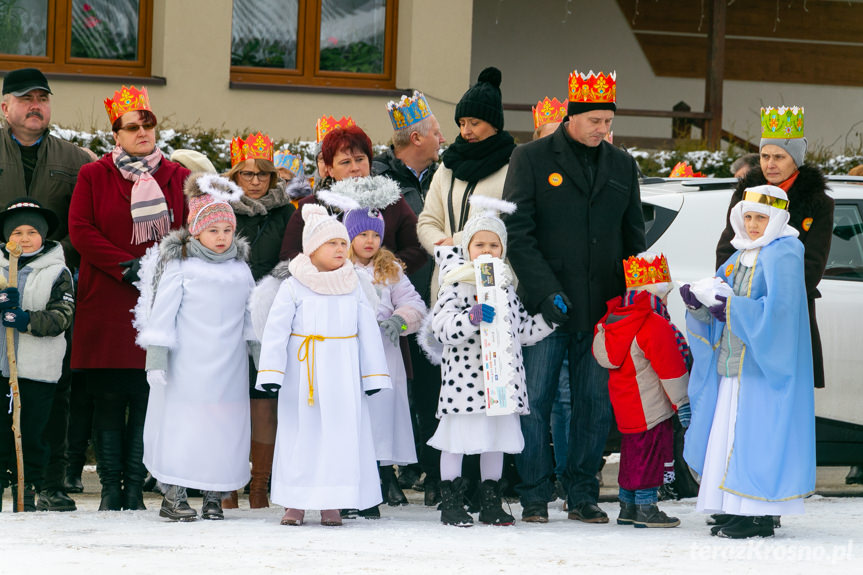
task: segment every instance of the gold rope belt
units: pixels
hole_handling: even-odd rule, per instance
[[[303,339],[298,350],[297,359],[301,362],[306,362],[309,394],[308,395],[308,405],[313,407],[314,403],[313,395],[314,391],[314,377],[315,355],[316,342],[335,339],[342,340],[347,339],[356,338],[357,334],[348,336],[334,337],[328,337],[317,335],[305,335],[292,332],[291,337],[299,337]]]

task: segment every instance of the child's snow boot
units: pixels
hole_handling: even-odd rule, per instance
[[[741,517],[738,521],[722,526],[717,535],[724,538],[741,539],[755,537],[772,537],[774,534],[774,525],[772,516],[763,516],[759,517]]]
[[[468,527],[473,525],[473,518],[465,511],[464,504],[464,493],[467,486],[461,476],[452,481],[441,481],[439,485],[441,497],[441,522],[447,525],[452,525],[462,527]]]
[[[669,528],[678,526],[680,523],[679,519],[675,517],[669,517],[654,504],[636,504],[636,514],[633,523],[635,528]]]
[[[185,522],[197,520],[197,512],[189,506],[187,500],[186,488],[175,485],[169,485],[166,490],[159,514],[162,517],[167,518],[173,521],[180,521]]]
[[[479,521],[485,524],[501,526],[509,526],[514,524],[514,517],[506,512],[502,509],[502,501],[498,481],[486,480],[481,483],[480,487],[481,509],[479,515]]]
[[[620,504],[620,512],[617,521],[617,525],[633,525],[637,512],[635,503],[625,503],[621,501]]]
[[[223,520],[224,516],[221,503],[222,496],[222,492],[212,491],[203,491],[202,495],[203,497],[202,511],[201,515],[202,519],[211,520]]]

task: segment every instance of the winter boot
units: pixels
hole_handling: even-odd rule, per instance
[[[736,517],[740,517],[735,515],[727,514],[711,514],[707,520],[707,525],[718,525],[720,526],[725,524]]]
[[[121,482],[123,467],[123,433],[119,430],[97,430],[96,435],[96,455],[98,463],[97,468],[102,486],[101,493],[100,511],[121,511],[123,504],[123,496]]]
[[[212,491],[202,491],[203,500],[201,518],[207,520],[223,520],[224,516],[221,503],[222,492]]]
[[[251,480],[249,488],[249,503],[251,509],[264,508],[269,507],[268,498],[268,485],[271,474],[274,454],[274,444],[265,444],[253,440],[251,443],[251,459],[252,463],[251,476]]]
[[[67,495],[62,491],[58,491],[43,490],[38,493],[37,509],[40,511],[49,511],[62,512],[77,511],[76,503]]]
[[[398,471],[398,485],[402,490],[409,489],[415,489],[414,486],[420,481],[421,471],[420,467],[416,464],[412,464],[405,466],[399,466]]]
[[[223,509],[238,509],[238,493],[235,489],[234,491],[228,492],[222,499],[221,505]]]
[[[480,489],[481,509],[479,515],[479,521],[485,524],[501,526],[508,526],[513,525],[515,520],[513,516],[505,512],[502,508],[502,500],[498,482],[491,480],[485,480],[480,485]]]
[[[717,533],[718,537],[737,539],[741,539],[755,537],[772,537],[774,534],[774,525],[772,516],[762,516],[760,517],[741,517],[738,521],[722,526]]]
[[[452,481],[441,481],[439,485],[441,496],[441,523],[448,525],[452,525],[460,527],[469,527],[473,525],[473,518],[465,511],[464,504],[464,494],[466,486],[463,478],[459,477]]]
[[[424,506],[437,506],[441,501],[440,486],[439,488],[440,480],[437,478],[426,475],[423,485],[424,495]]]
[[[359,510],[354,508],[347,508],[343,509],[340,509],[340,518],[345,519],[356,519],[359,514]]]
[[[67,493],[83,493],[82,473],[85,462],[89,436],[82,442],[80,441],[74,442],[70,435],[66,452],[67,460],[67,466],[64,481],[64,488]]]
[[[13,512],[33,512],[37,511],[36,503],[35,502],[36,492],[33,486],[25,483],[23,498],[23,510],[18,509],[18,492],[17,483],[13,483],[11,491],[12,496]]]
[[[328,510],[321,510],[321,525],[326,526],[342,526],[342,517],[340,511],[333,509]]]
[[[546,502],[534,502],[532,503],[523,503],[522,521],[529,523],[548,523],[548,510]]]
[[[358,516],[367,519],[373,520],[380,519],[381,515],[378,505],[372,507],[358,511]]]
[[[399,482],[396,478],[393,466],[384,465],[379,467],[379,471],[381,482],[382,498],[390,506],[408,505],[408,501],[400,486]]]
[[[863,484],[863,465],[851,466],[848,473],[845,478],[845,483],[850,485],[851,484]]]
[[[658,507],[655,503],[650,504],[635,504],[636,512],[633,521],[634,528],[671,528],[680,525],[679,519],[675,517],[669,517],[662,511]]]
[[[186,488],[175,485],[168,485],[164,496],[159,514],[159,516],[170,519],[172,521],[180,521],[185,522],[197,520],[197,512],[189,506],[187,500]]]
[[[617,520],[617,525],[633,525],[635,519],[637,514],[635,503],[625,503],[621,500],[620,505],[620,511]]]
[[[716,536],[722,528],[732,525],[742,520],[746,519],[746,517],[742,516],[727,514],[716,514],[716,516],[723,521],[721,523],[717,521],[711,526],[711,535]]]
[[[146,510],[143,498],[143,486],[147,473],[146,467],[143,462],[144,450],[143,427],[132,427],[127,429],[124,468],[124,480],[123,509],[130,510]]]
[[[303,524],[304,516],[304,510],[300,510],[291,508],[286,508],[285,513],[282,518],[280,522],[281,525],[287,525],[298,526]],[[322,525],[323,523],[323,512],[322,513]]]

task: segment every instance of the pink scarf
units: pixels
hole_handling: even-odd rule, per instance
[[[148,156],[138,157],[131,156],[119,146],[115,146],[112,155],[113,162],[125,179],[133,182],[130,205],[133,224],[132,243],[139,244],[160,239],[170,231],[170,217],[164,194],[152,175],[160,165],[163,155],[157,147]]]

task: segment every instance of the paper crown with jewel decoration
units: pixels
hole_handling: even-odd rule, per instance
[[[302,171],[303,166],[302,163],[302,159],[298,156],[292,154],[288,151],[280,151],[274,153],[274,164],[277,169],[283,168],[288,170],[295,176]]]
[[[705,177],[704,173],[698,172],[694,172],[692,167],[685,161],[681,161],[676,164],[671,171],[669,177],[686,177],[690,178],[697,177]]]
[[[565,118],[567,114],[567,103],[558,101],[556,97],[551,99],[547,97],[538,102],[536,106],[532,108],[535,130],[546,124],[557,122],[562,122]]]
[[[139,90],[132,86],[127,88],[124,84],[120,90],[115,92],[112,98],[106,98],[104,102],[106,110],[112,124],[124,114],[131,111],[146,110],[151,111],[149,101],[148,93],[146,87]]]
[[[631,288],[641,287],[653,284],[664,283],[670,283],[671,279],[666,257],[662,253],[651,260],[632,256],[623,261],[626,287]]]
[[[804,137],[804,107],[783,107],[773,107],[761,108],[762,138],[775,139],[795,139]]]
[[[570,74],[569,81],[569,94],[568,98],[570,102],[593,103],[616,103],[616,72],[613,71],[607,75],[602,72],[594,73],[592,70],[586,75],[575,70]]]
[[[431,111],[424,95],[420,92],[415,90],[410,98],[403,95],[399,101],[390,101],[387,105],[388,113],[394,130],[403,129],[423,120],[431,115]]]
[[[268,135],[259,133],[255,134],[250,134],[244,141],[240,136],[231,140],[231,166],[233,167],[239,163],[249,159],[263,159],[273,161],[273,143]]]
[[[351,117],[343,117],[339,120],[337,120],[332,116],[323,116],[316,122],[316,140],[319,144],[328,133],[337,128],[344,128],[350,126],[354,126],[355,124]]]

